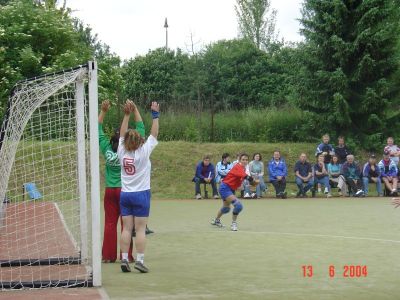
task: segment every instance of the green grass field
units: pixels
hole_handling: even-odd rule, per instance
[[[223,216],[224,228],[214,228],[209,222],[220,207],[221,200],[153,200],[149,227],[157,232],[149,236],[146,253],[146,263],[150,269],[149,274],[122,273],[118,264],[103,264],[103,286],[111,299],[399,299],[400,289],[399,279],[400,261],[400,210],[395,210],[390,204],[390,198],[334,198],[330,199],[289,199],[285,200],[269,199],[243,201],[244,209],[239,218],[239,232],[229,231],[230,216]],[[360,277],[344,277],[344,266],[367,266],[367,275]],[[303,265],[313,266],[313,277],[303,277]],[[336,274],[332,279],[329,275],[329,265],[335,266]]]

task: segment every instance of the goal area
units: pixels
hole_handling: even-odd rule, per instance
[[[89,63],[75,68],[20,81],[14,87],[10,96],[0,132],[0,289],[101,286],[100,213],[99,170],[98,128],[97,116],[98,112],[97,71],[96,62]]]

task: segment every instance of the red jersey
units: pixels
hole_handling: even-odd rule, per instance
[[[224,179],[223,178],[222,182],[229,186],[232,190],[234,190],[238,189],[241,185],[244,179],[247,175],[245,171],[245,167],[238,163],[234,165],[234,166],[228,173]]]

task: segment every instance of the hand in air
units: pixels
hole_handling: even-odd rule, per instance
[[[103,112],[107,112],[109,109],[111,105],[109,100],[104,100],[101,104],[101,109]]]

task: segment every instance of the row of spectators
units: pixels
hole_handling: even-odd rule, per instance
[[[384,152],[383,157],[378,164],[376,154],[371,154],[367,162],[362,167],[356,162],[350,150],[345,144],[343,136],[338,138],[338,147],[333,147],[329,142],[329,135],[323,135],[321,144],[317,148],[315,153],[317,160],[313,165],[307,161],[307,155],[303,152],[294,166],[295,182],[298,188],[297,197],[307,197],[307,192],[311,191],[312,196],[323,190],[326,197],[331,197],[331,187],[337,187],[339,196],[353,196],[360,197],[368,195],[370,182],[376,184],[377,196],[383,196],[382,182],[390,196],[397,196],[397,185],[399,177],[398,164],[400,153],[400,148],[395,145],[393,138],[389,137]],[[194,178],[196,199],[202,199],[200,184],[205,183],[211,185],[214,198],[219,198],[217,189],[217,185],[238,161],[230,162],[228,153],[224,153],[214,169],[209,156],[205,156],[197,166]],[[281,151],[275,150],[272,159],[265,165],[268,170],[269,182],[274,186],[276,197],[281,198],[287,198],[286,186],[288,175],[288,170],[286,162],[281,156]],[[261,153],[255,153],[245,172],[260,182],[252,193],[250,184],[245,180],[241,191],[243,198],[261,198],[267,187],[264,178],[264,165]]]

